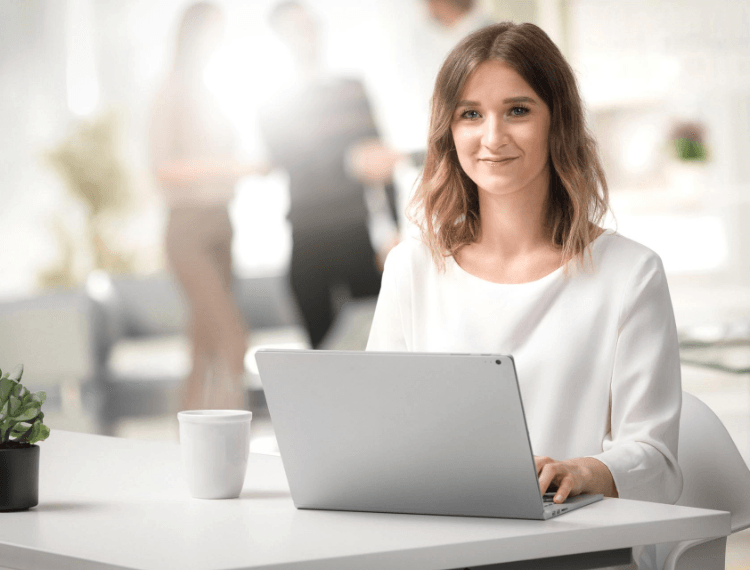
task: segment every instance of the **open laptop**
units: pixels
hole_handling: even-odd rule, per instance
[[[513,357],[505,355],[487,355],[264,349],[257,351],[256,360],[294,504],[298,508],[445,515],[547,519],[602,499],[602,495],[580,495],[558,505],[542,499],[524,414]]]

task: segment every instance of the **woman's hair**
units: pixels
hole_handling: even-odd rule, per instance
[[[460,166],[451,130],[452,119],[458,100],[470,75],[482,63],[488,60],[500,60],[511,66],[545,102],[550,112],[549,145],[550,178],[545,220],[554,245],[561,249],[563,262],[577,258],[581,263],[587,246],[597,234],[598,226],[608,209],[608,189],[594,139],[586,128],[583,108],[574,73],[559,50],[543,30],[530,23],[503,22],[485,27],[466,37],[451,51],[438,74],[432,100],[428,144],[422,179],[410,203],[409,218],[420,227],[423,241],[429,246],[439,267],[444,267],[444,257],[455,254],[459,248],[477,240],[480,234],[479,203],[477,187]]]
[[[178,76],[188,77],[202,70],[195,68],[200,64],[200,59],[204,55],[206,36],[215,31],[219,19],[223,17],[223,11],[218,5],[204,0],[190,5],[183,13],[178,30],[174,58],[174,65],[173,72]]]

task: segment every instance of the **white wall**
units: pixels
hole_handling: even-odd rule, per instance
[[[579,74],[582,90],[592,115],[623,114],[631,123],[657,127],[661,136],[676,120],[700,121],[706,128],[710,159],[703,172],[696,177],[696,188],[690,188],[687,180],[670,171],[672,164],[658,165],[666,173],[637,188],[614,186],[611,193],[622,230],[629,229],[661,254],[674,284],[729,285],[739,287],[750,285],[750,234],[747,229],[750,214],[750,95],[750,2],[731,0],[670,0],[650,1],[576,0],[569,8],[572,59]],[[619,147],[607,149],[614,154],[627,152],[626,128]],[[643,146],[651,144],[644,137]]]
[[[651,117],[643,122],[664,128],[675,118],[697,119],[706,123],[712,160],[697,195],[688,201],[664,173],[638,188],[612,187],[613,202],[620,226],[658,251],[665,260],[672,283],[726,284],[740,288],[750,284],[750,236],[748,228],[750,153],[750,4],[744,1],[660,0],[539,0],[533,10],[527,2],[484,1],[497,18],[535,19],[560,41],[578,73],[591,116]],[[71,0],[57,2],[9,0],[0,3],[0,149],[0,298],[35,291],[37,273],[61,253],[52,221],[60,214],[73,234],[83,224],[83,211],[69,200],[57,176],[43,164],[42,154],[64,136],[75,118],[67,106],[66,64],[69,51],[67,13],[82,6],[90,13],[100,108],[120,109],[123,119],[122,142],[137,198],[133,211],[121,221],[120,234],[137,251],[141,273],[163,268],[161,243],[165,212],[146,166],[145,134],[150,99],[171,50],[175,26],[184,1],[112,0]],[[313,0],[328,40],[326,55],[331,70],[363,76],[371,90],[384,135],[396,145],[410,115],[403,84],[395,79],[404,37],[424,17],[421,0],[340,1]],[[283,271],[289,253],[289,233],[284,218],[287,201],[282,178],[248,181],[240,187],[233,211],[237,229],[236,254],[239,273]],[[227,33],[238,51],[233,77],[245,90],[239,104],[261,94],[260,74],[272,68],[279,54],[265,44],[269,37],[265,16],[273,0],[223,2],[229,13]],[[724,238],[726,256],[714,270],[689,270],[690,260],[700,258],[700,244],[709,244],[709,257]],[[639,147],[625,134],[606,150],[612,156]],[[253,141],[249,111],[238,122]],[[77,264],[84,274],[89,259],[82,254]],[[673,229],[662,232],[662,221]]]

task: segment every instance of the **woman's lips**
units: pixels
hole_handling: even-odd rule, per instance
[[[480,158],[479,161],[487,163],[491,165],[503,165],[508,163],[516,159],[518,157],[509,157],[500,159],[490,158]]]

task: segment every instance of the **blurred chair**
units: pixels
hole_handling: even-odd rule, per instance
[[[365,350],[368,340],[377,301],[377,297],[365,297],[358,299],[350,299],[343,303],[332,325],[321,342],[319,349],[326,350]]]
[[[91,335],[89,327],[90,302],[81,290],[60,290],[22,299],[0,302],[0,367],[9,372],[18,364],[24,364],[23,382],[31,391],[45,390],[48,394],[47,410],[59,404],[64,415],[75,416],[82,413],[82,391],[93,375],[95,367]]]
[[[726,511],[731,513],[731,533],[750,527],[750,471],[723,424],[711,409],[694,395],[684,392],[679,437],[678,458],[683,474],[683,490],[676,504],[686,506]],[[663,570],[697,570],[724,564],[727,539],[690,540],[668,545],[657,545],[664,561]]]
[[[190,340],[186,333],[186,312],[183,296],[175,282],[167,274],[148,277],[125,277],[114,279],[105,273],[93,272],[88,281],[86,289],[93,306],[92,316],[96,349],[96,377],[101,400],[98,416],[99,430],[103,433],[114,434],[119,421],[125,418],[162,415],[177,411],[180,385],[190,370]],[[298,324],[285,275],[235,279],[235,294],[238,305],[250,328],[248,355],[259,346],[295,347],[306,346],[305,332]],[[248,363],[251,359],[246,356],[246,384],[254,410],[265,405],[258,375]]]

